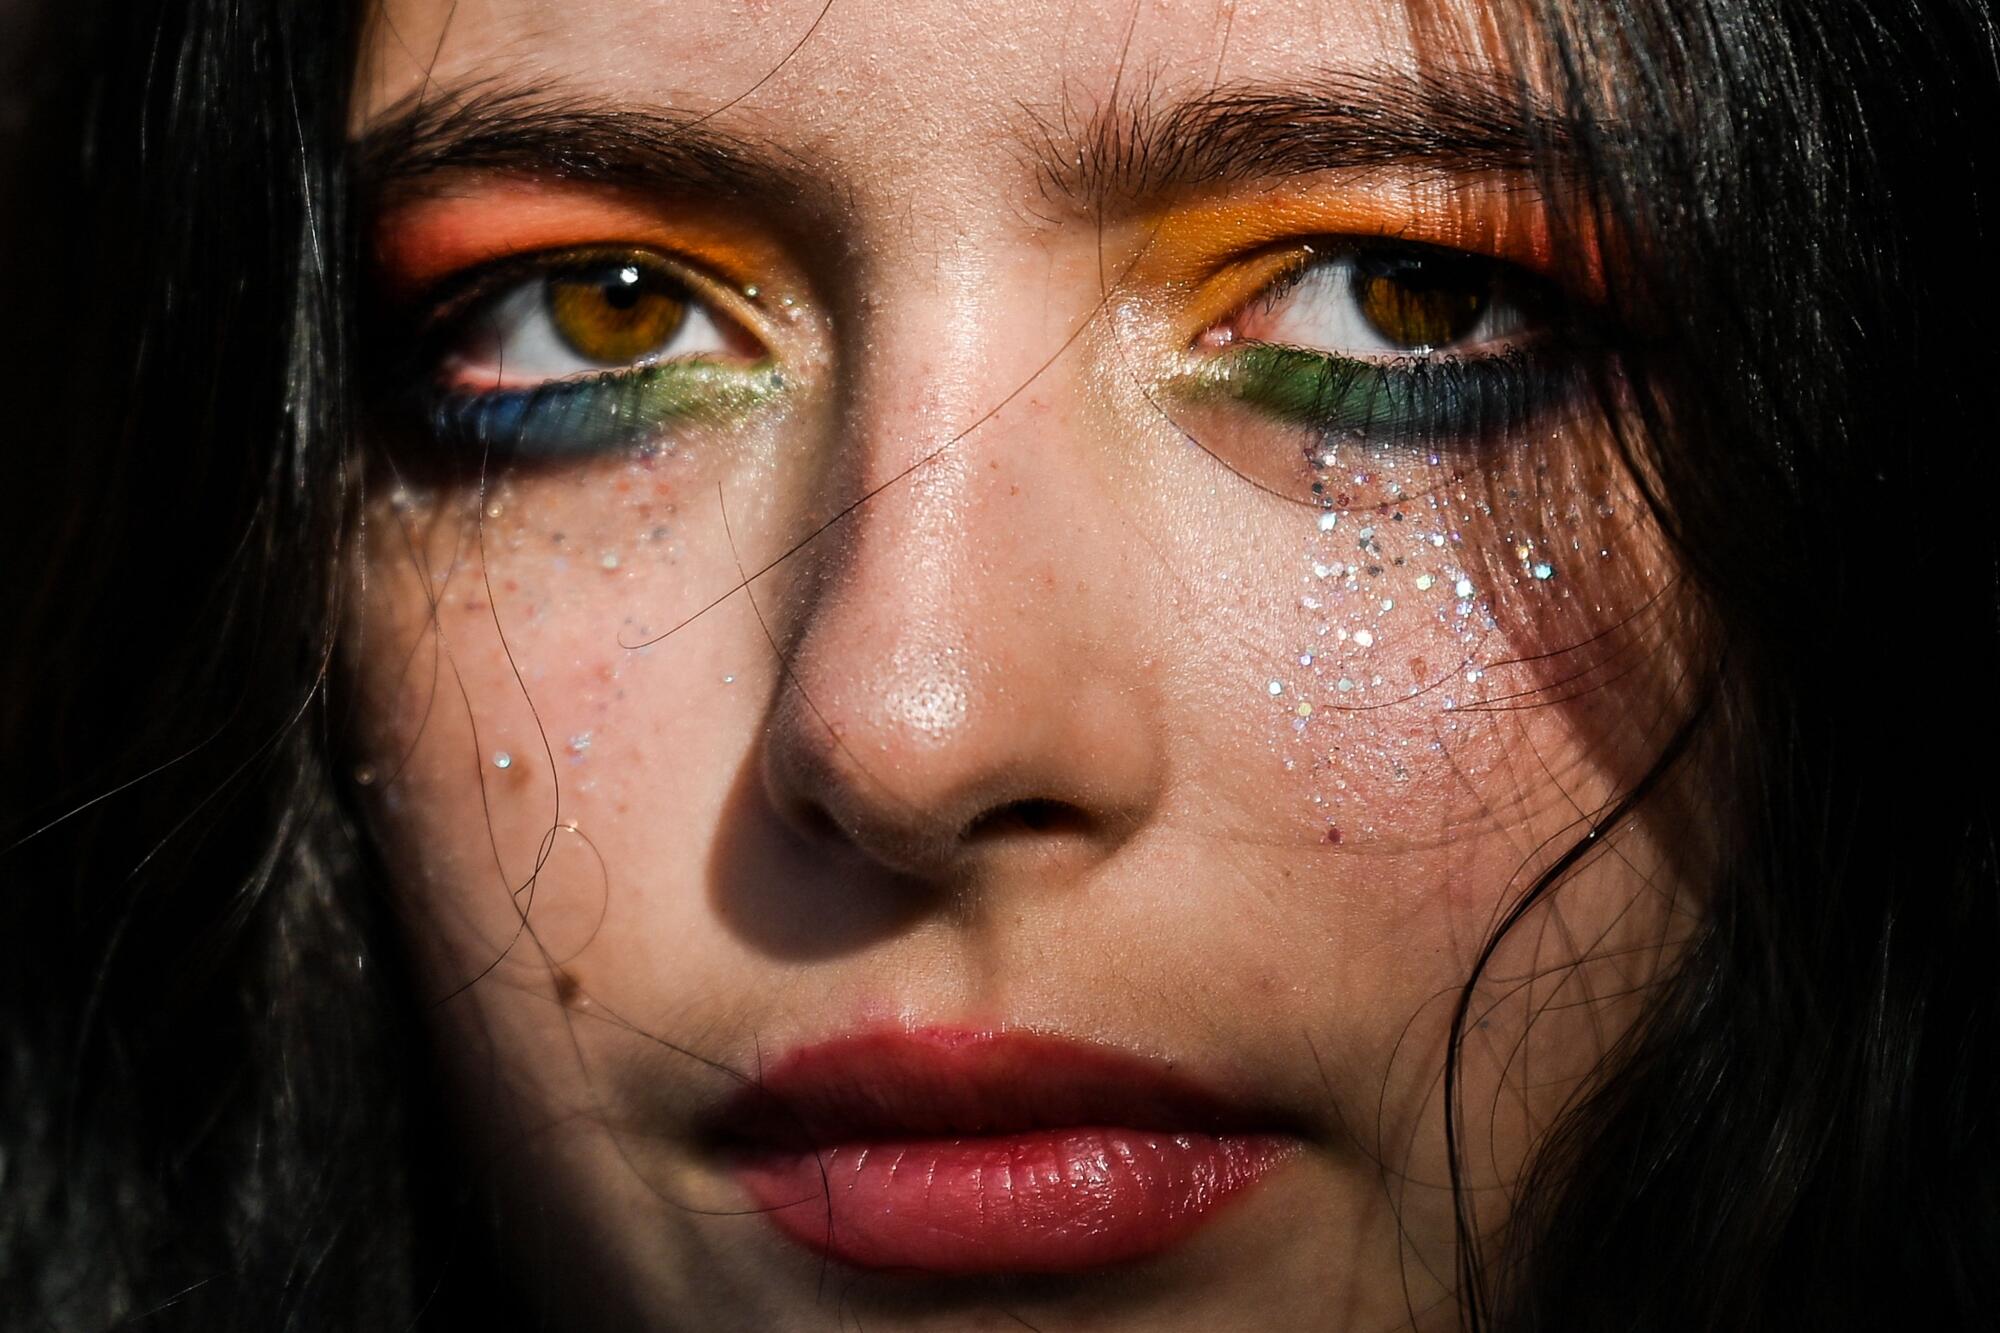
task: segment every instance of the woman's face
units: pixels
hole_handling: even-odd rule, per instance
[[[1637,1013],[1685,926],[1686,835],[1649,805],[1505,936],[1472,997],[1452,1102],[1441,1085],[1453,1009],[1494,926],[1650,765],[1673,728],[1686,656],[1662,548],[1579,384],[1592,264],[1550,224],[1485,20],[1366,0],[1154,0],[1137,6],[762,0],[388,0],[369,26],[356,127],[371,138],[386,375],[346,656],[361,724],[351,746],[477,1158],[511,1196],[515,1257],[576,1327],[702,1329],[1363,1329],[1455,1323],[1454,1216],[1444,1127],[1453,1111],[1473,1225],[1492,1244],[1534,1143]]]

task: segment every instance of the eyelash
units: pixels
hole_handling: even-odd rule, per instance
[[[591,247],[510,257],[450,280],[423,303],[431,310],[394,379],[401,384],[400,397],[413,404],[421,429],[445,454],[543,462],[583,459],[626,447],[661,448],[675,428],[727,420],[764,402],[784,387],[783,375],[747,321],[727,308],[719,285],[690,267],[654,252],[632,248]],[[465,366],[465,346],[482,333],[497,342],[520,330],[480,325],[511,314],[543,321],[582,368],[593,361],[553,324],[560,318],[551,295],[566,278],[583,285],[616,269],[653,284],[644,294],[676,302],[724,336],[755,347],[731,358],[708,353],[655,359],[652,351],[598,361],[594,371],[546,376],[517,386],[497,383],[505,359],[495,362],[493,387],[466,389],[445,384],[447,368]],[[691,316],[684,312],[659,346],[668,346]]]
[[[1484,326],[1488,308],[1507,307],[1528,330],[1489,352],[1453,351],[1453,344],[1413,347],[1394,355],[1349,355],[1340,351],[1253,339],[1225,341],[1198,369],[1197,385],[1311,432],[1304,449],[1312,467],[1332,467],[1334,445],[1429,448],[1481,443],[1518,430],[1574,390],[1572,317],[1551,286],[1497,260],[1421,244],[1334,237],[1307,244],[1293,263],[1223,322],[1242,320],[1258,311],[1268,313],[1318,275],[1421,270],[1425,263],[1482,276],[1487,286],[1479,322]]]
[[[596,247],[511,257],[452,280],[434,297],[402,379],[425,434],[449,456],[558,461],[593,457],[621,447],[659,448],[678,427],[732,420],[778,394],[786,380],[764,346],[715,296],[720,287],[685,265],[650,251]],[[1309,283],[1339,273],[1421,271],[1424,264],[1486,276],[1490,299],[1516,304],[1541,325],[1494,352],[1467,354],[1430,346],[1383,358],[1253,339],[1229,342],[1206,357],[1195,374],[1198,389],[1309,432],[1303,444],[1309,467],[1335,467],[1334,446],[1442,448],[1484,442],[1518,430],[1575,388],[1574,359],[1561,354],[1564,311],[1549,285],[1499,261],[1433,246],[1332,237],[1305,243],[1296,261],[1231,314],[1232,321],[1269,313]],[[541,318],[550,318],[547,294],[565,275],[601,274],[612,264],[640,267],[677,300],[755,343],[760,358],[736,362],[704,356],[635,361],[523,384],[470,390],[445,386],[442,374],[483,320],[539,288]]]

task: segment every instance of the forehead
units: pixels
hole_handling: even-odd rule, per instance
[[[1071,0],[543,0],[384,0],[369,24],[357,106],[360,129],[400,103],[478,88],[525,86],[714,118],[722,127],[764,135],[858,175],[918,165],[930,179],[991,167],[986,150],[1018,150],[1025,136],[1046,139],[1115,105],[1186,96],[1220,85],[1269,85],[1346,73],[1408,70],[1477,29],[1475,12],[1449,16],[1428,8],[1422,20],[1401,0],[1146,0],[1102,5]]]

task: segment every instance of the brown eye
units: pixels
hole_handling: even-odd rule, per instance
[[[666,275],[634,261],[616,261],[551,276],[546,285],[547,310],[553,327],[563,343],[583,359],[607,365],[631,364],[666,345],[686,321],[688,310],[687,291]]]
[[[1414,351],[1426,351],[1454,344],[1473,332],[1486,312],[1493,283],[1490,268],[1474,260],[1440,256],[1404,256],[1357,260],[1352,270],[1353,293],[1359,312],[1371,330],[1389,344]]]

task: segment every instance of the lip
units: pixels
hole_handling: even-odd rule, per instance
[[[1273,1113],[1239,1103],[1176,1074],[1166,1065],[1105,1048],[1037,1034],[933,1028],[852,1034],[793,1051],[770,1066],[759,1083],[734,1097],[710,1125],[712,1139],[742,1186],[781,1234],[814,1252],[856,1267],[954,1276],[1080,1272],[1163,1253],[1193,1234],[1295,1152],[1300,1139]]]

